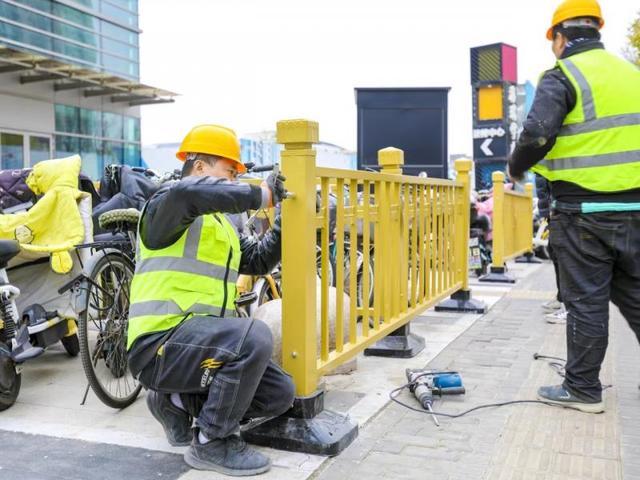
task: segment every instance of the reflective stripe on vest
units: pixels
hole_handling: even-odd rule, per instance
[[[234,302],[236,294],[235,286],[241,255],[238,237],[233,227],[224,216],[216,214],[198,217],[175,243],[165,248],[154,250],[148,249],[142,242],[139,235],[136,269],[131,288],[131,304],[129,310],[128,349],[137,338],[148,333],[165,331],[176,326],[189,315],[196,314],[219,316],[235,316]]]
[[[563,71],[576,90],[577,99],[575,107],[566,117],[555,144],[544,160],[531,169],[552,181],[568,181],[590,190],[604,192],[612,192],[640,188],[640,70],[629,63],[601,49],[594,49],[558,61],[558,65]]]

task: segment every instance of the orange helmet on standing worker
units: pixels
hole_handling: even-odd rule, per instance
[[[591,17],[598,20],[598,30],[604,26],[604,21],[599,3],[595,0],[565,0],[558,6],[554,12],[550,28],[547,30],[546,37],[549,40],[553,40],[553,28],[561,23],[571,19]]]
[[[235,163],[239,174],[245,173],[247,169],[242,162],[240,156],[240,144],[235,132],[231,129],[217,125],[207,124],[205,125],[199,125],[191,129],[182,142],[176,156],[180,160],[184,162],[188,153],[201,153],[224,158]]]

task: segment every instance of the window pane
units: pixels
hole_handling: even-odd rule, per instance
[[[134,45],[138,46],[138,39],[139,33],[131,31],[115,25],[109,22],[101,21],[101,33],[112,38]]]
[[[113,139],[123,139],[123,119],[122,115],[120,115],[108,112],[103,112],[102,116],[103,122],[103,137]]]
[[[126,144],[124,151],[124,162],[125,164],[133,167],[137,167],[142,165],[141,158],[141,153],[139,145],[131,144]]]
[[[99,53],[95,50],[83,47],[58,39],[53,39],[53,50],[58,53],[84,61],[95,64],[99,64]]]
[[[80,143],[80,147],[82,162],[82,171],[93,179],[98,180],[102,175],[103,169],[102,146],[102,142],[94,139],[81,139]]]
[[[89,8],[93,9],[97,11],[99,10],[99,4],[100,0],[73,0],[77,3]]]
[[[115,6],[107,2],[102,2],[101,11],[105,16],[118,22],[128,26],[137,28],[138,24],[138,18],[137,14],[132,13]]]
[[[104,69],[107,71],[111,71],[119,74],[137,79],[139,75],[139,69],[138,64],[116,57],[106,54],[102,55]]]
[[[41,137],[31,136],[29,140],[30,150],[30,166],[34,166],[37,162],[50,159],[50,139],[47,137]]]
[[[138,63],[139,57],[139,52],[138,47],[107,38],[108,37],[102,37],[102,49],[106,52],[121,56]]]
[[[43,11],[47,13],[51,13],[52,9],[52,4],[51,0],[21,0],[21,3],[36,9]]]
[[[64,37],[96,47],[98,47],[98,32],[93,33],[58,21],[53,21],[53,33]]]
[[[101,116],[99,111],[90,110],[83,108],[79,109],[80,119],[80,126],[79,133],[98,137],[102,137],[102,127]]]
[[[79,140],[77,137],[73,137],[61,135],[56,135],[55,140],[56,158],[62,158],[77,154],[79,154],[80,149],[79,146]]]
[[[109,142],[105,141],[103,144],[103,159],[104,165],[117,164],[123,164],[123,143]]]
[[[5,18],[31,26],[42,30],[51,31],[52,25],[52,20],[49,18],[39,14],[2,2],[0,2],[0,16]]]
[[[108,2],[114,5],[116,5],[124,9],[134,12],[138,12],[138,0],[108,0]],[[103,4],[107,2],[103,0]]]
[[[138,142],[140,141],[140,118],[128,117],[124,116],[124,139],[126,140]]]
[[[0,135],[0,169],[20,169],[24,167],[24,155],[23,136],[21,135],[4,133]]]
[[[80,133],[79,109],[77,107],[55,104],[55,130],[59,132],[76,133]]]
[[[35,32],[0,21],[0,36],[3,36],[30,46],[36,47],[50,51],[52,50],[52,43],[51,38],[43,34]]]
[[[71,8],[53,1],[53,6],[52,13],[56,16],[82,26],[84,26],[93,30],[97,30],[99,26],[99,23],[97,18],[73,8]]]

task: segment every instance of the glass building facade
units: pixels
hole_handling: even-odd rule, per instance
[[[93,89],[88,96],[81,85],[76,89],[59,88],[73,83],[74,78],[53,78],[49,81],[28,81],[42,72],[19,71],[13,74],[11,65],[2,64],[0,68],[0,81],[4,87],[0,94],[0,169],[15,169],[28,167],[42,160],[80,154],[83,161],[83,172],[96,179],[101,177],[105,165],[116,163],[137,166],[142,165],[141,144],[140,103],[135,103],[139,98],[132,93],[133,103],[111,98],[108,93],[95,95],[95,88],[100,89],[100,84],[84,86]],[[5,46],[13,50],[50,59],[91,75],[107,74],[109,81],[139,88],[140,76],[139,55],[138,0],[0,0],[0,47]]]
[[[77,0],[73,1],[33,0],[0,0],[0,41],[4,43],[46,55],[67,62],[134,80],[139,80],[139,49],[138,0]]]
[[[74,106],[55,104],[55,157],[63,157],[79,153],[83,160],[83,168],[85,173],[93,178],[99,178],[105,165],[112,164],[124,164],[132,166],[139,166],[141,157],[140,138],[140,119],[110,112],[102,112]]]

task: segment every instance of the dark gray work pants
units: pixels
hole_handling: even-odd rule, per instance
[[[561,295],[568,312],[566,332],[567,340],[567,355],[565,387],[577,396],[592,400],[600,400],[602,396],[602,386],[599,379],[599,374],[608,344],[609,318],[609,300],[616,304],[640,342],[640,212],[614,212],[610,213],[556,213],[551,223],[550,240],[558,261]]]
[[[281,415],[293,405],[294,387],[291,377],[271,361],[273,341],[269,327],[263,322],[247,318],[219,318],[204,316],[195,316],[176,327],[164,345],[161,353],[141,371],[139,378],[141,383],[150,389],[166,393],[179,393],[185,407],[191,415],[197,418],[196,424],[208,438],[225,438],[236,431],[242,419]]]

